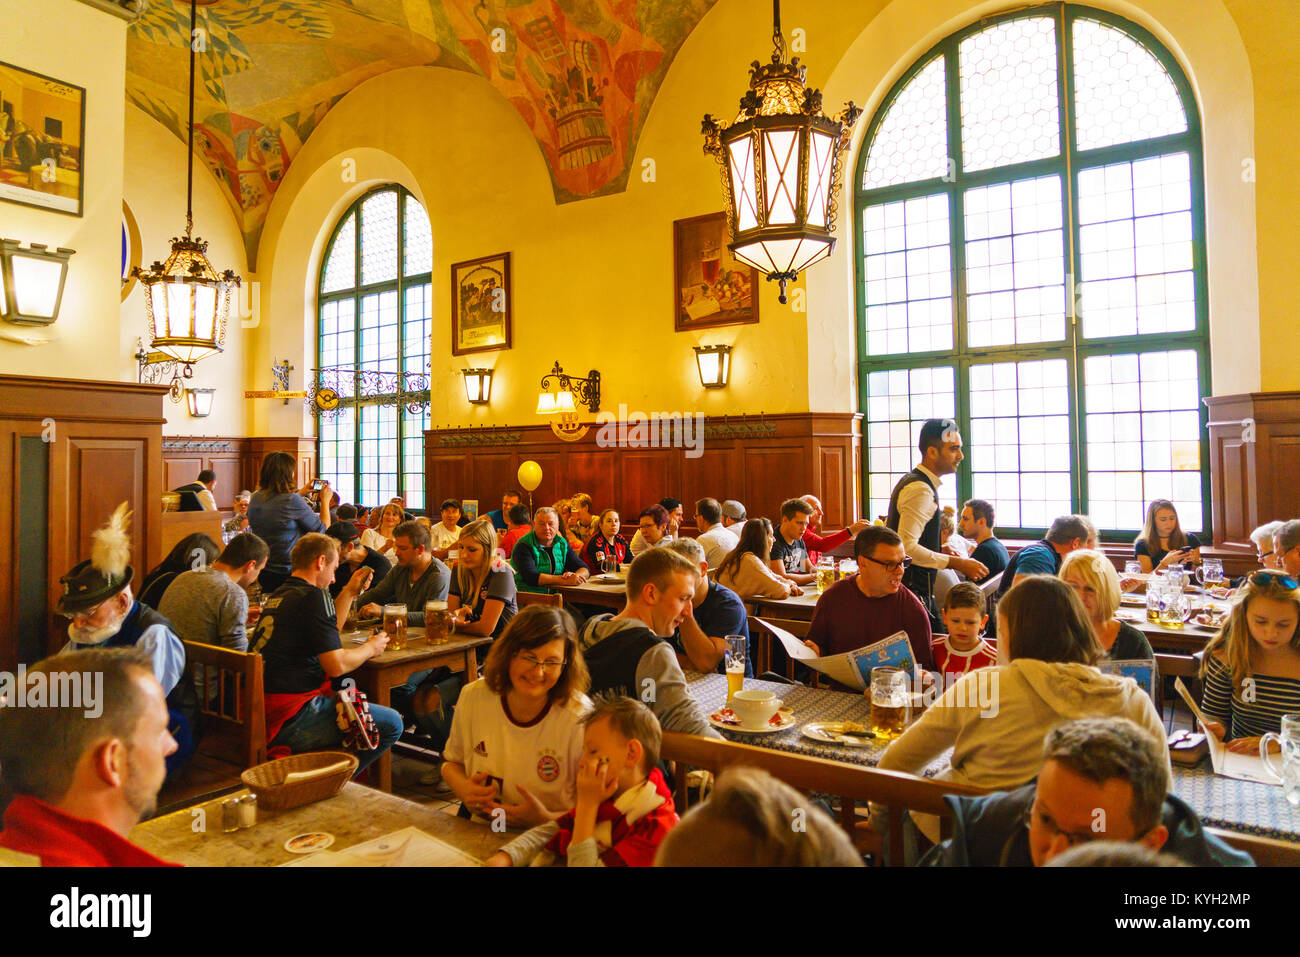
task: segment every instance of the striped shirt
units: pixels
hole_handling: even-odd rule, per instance
[[[1209,717],[1222,723],[1228,730],[1227,739],[1260,736],[1268,732],[1280,732],[1282,714],[1300,712],[1300,680],[1260,674],[1248,675],[1244,683],[1248,689],[1253,681],[1253,694],[1245,695],[1251,701],[1243,700],[1243,694],[1233,694],[1231,669],[1214,656],[1210,656],[1204,681],[1202,707]]]

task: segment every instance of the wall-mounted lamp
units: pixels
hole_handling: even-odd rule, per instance
[[[703,387],[707,389],[725,388],[729,383],[730,355],[733,346],[720,344],[707,346],[694,346],[700,380]]]
[[[537,410],[537,414],[552,414],[576,411],[576,404],[580,403],[593,413],[599,411],[600,403],[600,373],[596,370],[591,370],[587,378],[572,377],[564,373],[557,359],[552,371],[542,378]],[[556,392],[550,392],[548,383],[554,377]]]
[[[186,399],[190,416],[200,418],[209,416],[212,409],[215,388],[188,388],[186,392]]]
[[[49,325],[57,319],[67,274],[69,257],[76,251],[60,247],[51,251],[45,245],[33,243],[24,249],[18,240],[0,239],[0,317],[17,324],[36,325]]]
[[[467,368],[462,370],[463,374],[467,401],[472,404],[488,404],[490,399],[491,385],[494,372],[488,368]]]

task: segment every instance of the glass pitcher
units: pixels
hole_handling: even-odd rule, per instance
[[[1260,738],[1260,756],[1267,769],[1282,782],[1286,799],[1294,807],[1300,807],[1300,714],[1293,713],[1281,716],[1281,733],[1269,732]],[[1276,764],[1273,756],[1269,751],[1269,744],[1275,740],[1281,747],[1281,765]]]
[[[1223,567],[1220,559],[1207,558],[1203,561],[1201,566],[1196,572],[1196,579],[1202,587],[1222,586],[1225,580]]]

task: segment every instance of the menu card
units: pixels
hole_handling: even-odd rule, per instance
[[[1198,721],[1201,730],[1206,736],[1214,772],[1222,776],[1280,787],[1282,783],[1268,771],[1257,751],[1245,754],[1229,751],[1226,745],[1208,728],[1209,720],[1195,702],[1182,680],[1178,678],[1175,682],[1175,687]]]
[[[308,867],[414,867],[470,867],[481,866],[481,862],[451,845],[430,835],[415,827],[408,827],[379,838],[338,851],[320,851],[281,866]]]

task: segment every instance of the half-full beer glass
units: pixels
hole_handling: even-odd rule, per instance
[[[729,707],[736,692],[743,690],[743,682],[747,657],[747,642],[745,637],[741,635],[727,635],[725,639],[724,659],[728,685],[727,703]]]
[[[870,719],[871,729],[879,740],[892,740],[900,736],[908,725],[910,708],[909,673],[903,669],[882,666],[873,668],[871,672],[870,703]]]

